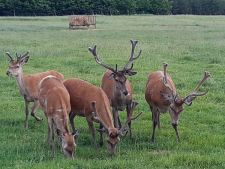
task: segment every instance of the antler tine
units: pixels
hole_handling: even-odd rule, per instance
[[[96,52],[96,46],[97,48],[96,44],[93,48],[89,47],[88,50],[92,53],[94,57],[98,58]]]
[[[134,61],[138,58],[139,58],[142,52],[142,51],[141,49],[136,57],[134,55],[134,51],[136,46],[138,42],[137,40],[130,40],[131,44],[132,44],[131,55],[127,63],[124,68],[124,70],[127,70],[129,65],[132,64],[133,64]]]
[[[210,77],[210,73],[206,71],[205,70],[203,79],[199,82],[194,90],[194,91],[198,91],[201,85]]]
[[[203,96],[207,94],[208,93],[208,89],[207,91],[199,93],[195,92],[190,95],[190,96],[194,97],[199,96]]]
[[[117,70],[115,70],[109,66],[102,63],[98,56],[97,57],[96,48],[97,47],[96,44],[93,48],[89,47],[88,49],[92,54],[93,55],[96,62],[100,65],[106,68],[107,69],[111,70],[113,72],[117,72]]]
[[[167,75],[166,71],[168,64],[167,63],[163,63],[164,73],[164,83],[167,84]]]
[[[21,58],[22,58],[26,57],[29,53],[29,52],[28,50],[25,54],[21,55],[22,54],[18,55],[16,52],[16,56],[18,62]]]
[[[8,51],[7,53],[6,51],[6,55],[10,58],[10,62],[14,61],[13,60],[13,58]]]
[[[26,57],[29,53],[29,51],[26,52],[26,53],[19,57],[22,57],[20,58]]]
[[[197,85],[193,92],[185,97],[183,100],[185,101],[186,99],[191,98],[191,102],[192,101],[198,96],[203,96],[207,94],[208,92],[208,90],[205,92],[198,93],[198,91],[201,85],[210,77],[210,73],[206,71],[204,73],[204,77],[203,78]]]

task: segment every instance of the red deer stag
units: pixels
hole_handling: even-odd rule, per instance
[[[38,97],[38,85],[41,80],[45,77],[49,75],[51,75],[55,76],[60,79],[63,80],[64,76],[62,74],[52,70],[40,73],[35,74],[25,75],[23,73],[23,68],[22,70],[23,65],[27,63],[29,58],[29,51],[24,54],[18,56],[16,53],[16,59],[12,59],[14,58],[7,52],[6,54],[9,58],[9,62],[10,64],[6,74],[9,76],[13,76],[16,78],[17,84],[19,88],[20,94],[24,97],[25,105],[25,116],[26,114],[25,123],[25,128],[28,128],[28,121],[29,111],[28,107],[30,102],[34,102],[31,112],[31,115],[38,121],[42,120],[41,118],[35,115],[36,111],[39,106]]]
[[[70,98],[69,94],[64,86],[62,81],[59,79],[51,75],[50,75],[42,79],[39,85],[39,101],[42,108],[48,121],[48,141],[51,146],[53,155],[54,158],[55,152],[55,147],[54,140],[55,134],[56,132],[59,137],[62,145],[62,149],[65,155],[70,158],[74,157],[75,146],[76,147],[74,139],[74,135],[70,134],[68,126],[69,114],[69,113],[71,109],[70,102]]]
[[[145,98],[150,107],[152,113],[153,131],[151,139],[153,143],[155,140],[155,130],[156,126],[160,127],[160,113],[163,113],[169,111],[171,117],[173,129],[174,128],[175,130],[178,143],[180,141],[179,134],[177,128],[179,118],[180,114],[183,110],[183,104],[185,104],[189,106],[191,105],[193,100],[198,96],[203,96],[208,92],[198,92],[200,87],[210,76],[209,72],[205,72],[203,79],[199,82],[194,91],[188,95],[184,98],[182,98],[177,95],[176,88],[171,78],[166,72],[167,65],[165,62],[164,67],[164,71],[158,71],[151,73],[150,74],[146,85]]]
[[[99,129],[100,133],[100,145],[104,145],[103,144],[102,132],[104,131],[108,134],[107,143],[108,150],[110,154],[114,154],[116,149],[116,146],[119,141],[119,136],[121,135],[123,136],[126,131],[126,125],[132,120],[137,118],[138,117],[132,118],[130,118],[120,130],[114,127],[114,126],[110,109],[110,104],[108,99],[104,91],[100,88],[85,81],[78,79],[69,79],[63,82],[68,91],[70,95],[71,110],[70,117],[70,122],[74,133],[76,131],[74,125],[74,118],[76,115],[86,117],[87,122],[93,138],[94,139],[94,143],[96,146],[95,133],[95,129],[93,124],[93,120],[94,121],[101,124],[101,128]]]
[[[101,88],[104,90],[110,101],[112,108],[114,123],[114,124],[116,128],[120,128],[121,124],[119,116],[118,111],[124,111],[125,107],[126,108],[127,114],[127,118],[128,120],[132,116],[133,108],[137,106],[138,103],[132,100],[132,88],[131,84],[127,78],[126,76],[131,76],[136,74],[138,72],[136,72],[132,70],[133,66],[133,62],[141,55],[142,50],[141,49],[136,57],[135,58],[134,51],[136,46],[138,42],[139,41],[133,40],[131,40],[132,47],[131,51],[131,55],[128,62],[127,63],[122,70],[117,70],[117,66],[116,64],[116,69],[114,69],[107,65],[103,63],[102,62],[98,56],[96,52],[96,44],[93,49],[89,47],[89,51],[91,52],[94,57],[95,61],[100,65],[108,69],[104,75],[103,75]],[[129,128],[130,137],[132,136],[131,129],[131,120],[128,124]],[[128,66],[131,65],[130,67]]]

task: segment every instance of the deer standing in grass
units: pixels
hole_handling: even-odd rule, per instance
[[[27,63],[29,58],[29,51],[24,54],[18,56],[16,53],[16,59],[12,59],[14,58],[7,52],[6,55],[8,56],[10,65],[6,73],[8,76],[12,76],[16,78],[17,84],[19,88],[20,94],[24,97],[25,105],[25,116],[26,114],[25,121],[25,128],[28,128],[29,105],[30,101],[34,103],[32,107],[31,114],[37,121],[43,120],[35,114],[39,106],[38,97],[38,85],[41,80],[45,77],[49,75],[53,75],[62,80],[65,78],[62,74],[52,70],[40,73],[35,74],[25,75],[23,73],[23,65]]]
[[[121,124],[118,111],[124,111],[126,108],[127,114],[127,118],[128,120],[132,116],[133,108],[137,106],[137,102],[133,101],[132,94],[132,88],[131,84],[127,78],[127,76],[131,76],[136,74],[138,72],[136,72],[132,70],[133,66],[133,62],[140,56],[142,51],[140,50],[137,56],[135,57],[134,51],[138,41],[134,40],[135,41],[131,40],[132,47],[131,51],[131,55],[128,62],[127,63],[122,70],[117,70],[117,64],[115,69],[103,63],[102,63],[96,52],[96,46],[95,44],[94,48],[89,48],[89,50],[92,54],[93,55],[96,62],[100,65],[108,69],[103,76],[101,86],[103,90],[104,90],[110,101],[112,108],[114,123],[115,127],[117,128],[121,128]],[[131,129],[131,120],[128,124],[129,128],[130,137],[132,136]]]
[[[200,87],[210,76],[209,72],[205,72],[203,79],[199,82],[193,92],[183,98],[179,97],[176,91],[176,88],[170,76],[169,76],[166,71],[167,65],[165,62],[164,67],[164,71],[157,71],[149,74],[148,80],[146,85],[145,98],[150,107],[152,114],[153,131],[151,139],[153,143],[155,140],[155,130],[156,126],[160,127],[160,113],[163,113],[169,111],[171,117],[172,125],[175,130],[178,143],[180,141],[179,134],[177,128],[179,118],[180,114],[183,110],[183,104],[186,104],[187,106],[191,106],[192,102],[196,97],[200,96],[204,96],[207,92],[198,92]]]
[[[93,122],[96,122],[101,124],[101,126],[99,130],[100,132],[100,145],[104,145],[103,144],[102,132],[106,132],[108,136],[107,140],[107,144],[108,150],[110,154],[114,154],[116,149],[116,146],[119,141],[119,136],[123,136],[126,131],[126,125],[132,120],[138,118],[136,117],[134,118],[130,117],[123,127],[119,130],[116,128],[114,126],[110,109],[110,105],[109,100],[106,95],[104,91],[100,88],[94,85],[82,80],[74,78],[75,79],[69,79],[65,81],[64,80],[64,85],[67,89],[70,95],[71,110],[70,117],[70,122],[74,133],[75,132],[76,132],[74,125],[74,118],[76,115],[85,117],[86,119],[94,141],[95,146],[96,145],[95,132],[95,130]]]
[[[76,147],[74,139],[74,135],[71,134],[68,127],[69,113],[71,109],[70,102],[70,98],[69,94],[64,86],[62,81],[54,76],[50,75],[42,79],[39,85],[39,100],[41,107],[42,107],[48,122],[48,141],[52,148],[52,153],[54,158],[55,152],[55,147],[54,140],[55,134],[56,132],[59,137],[62,145],[62,149],[64,153],[67,157],[72,158],[74,157],[75,147]]]

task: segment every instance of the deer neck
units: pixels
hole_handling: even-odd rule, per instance
[[[29,95],[26,89],[24,79],[23,73],[21,70],[21,74],[20,72],[16,78],[17,84],[19,88],[20,94],[24,96],[24,97],[28,97]]]
[[[68,122],[67,118],[60,116],[59,116],[55,118],[54,121],[55,124],[57,129],[60,133],[57,133],[63,135],[63,132],[65,135],[65,133],[69,134],[69,128],[68,130],[67,120]]]
[[[113,98],[114,102],[113,100],[114,104],[114,106],[118,108],[120,110],[124,109],[126,105],[126,98],[127,100],[126,96],[122,93],[122,91],[117,89],[115,85],[114,87],[114,91],[113,92],[114,98],[113,96],[114,100]]]

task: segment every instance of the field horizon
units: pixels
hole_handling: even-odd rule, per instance
[[[223,16],[202,16],[186,15],[166,16],[144,15],[118,16],[107,16],[97,15],[97,29],[75,30],[69,30],[68,16],[34,17],[0,17],[0,110],[0,167],[6,169],[10,168],[19,169],[32,168],[36,169],[47,168],[64,168],[153,168],[225,168],[225,135],[224,131],[225,123],[225,117],[224,113],[225,103],[224,69],[225,63],[225,24]],[[23,99],[20,95],[15,79],[5,76],[9,64],[5,52],[10,52],[13,56],[30,51],[30,58],[28,62],[23,68],[25,74],[31,74],[53,69],[63,73],[66,79],[73,78],[80,78],[100,87],[102,76],[106,70],[97,64],[87,49],[97,44],[97,51],[104,63],[121,68],[125,65],[130,55],[131,44],[129,39],[135,39],[139,41],[136,51],[142,48],[142,55],[134,64],[134,69],[138,74],[127,78],[132,82],[134,98],[139,104],[134,113],[144,112],[138,119],[134,121],[132,126],[133,136],[130,140],[128,136],[122,138],[117,148],[117,154],[112,157],[108,155],[105,139],[103,147],[95,149],[92,143],[92,138],[86,120],[81,117],[75,117],[75,124],[80,133],[77,145],[76,157],[73,161],[66,159],[58,146],[56,158],[51,160],[51,149],[46,142],[47,136],[47,121],[41,109],[36,113],[45,120],[37,123],[33,117],[28,118],[29,128],[25,130],[24,125],[25,116]],[[201,87],[201,91],[209,90],[206,96],[195,99],[191,107],[185,106],[181,115],[178,127],[181,142],[177,144],[174,130],[171,125],[169,113],[160,115],[161,129],[156,128],[156,143],[150,143],[152,131],[151,113],[144,97],[145,86],[150,72],[161,70],[163,61],[168,63],[168,72],[172,77],[177,89],[177,93],[183,97],[193,91],[197,83],[203,76],[204,71],[209,71],[211,75],[210,79]],[[120,112],[121,117],[125,122],[126,112]],[[100,139],[97,133],[97,141]]]

